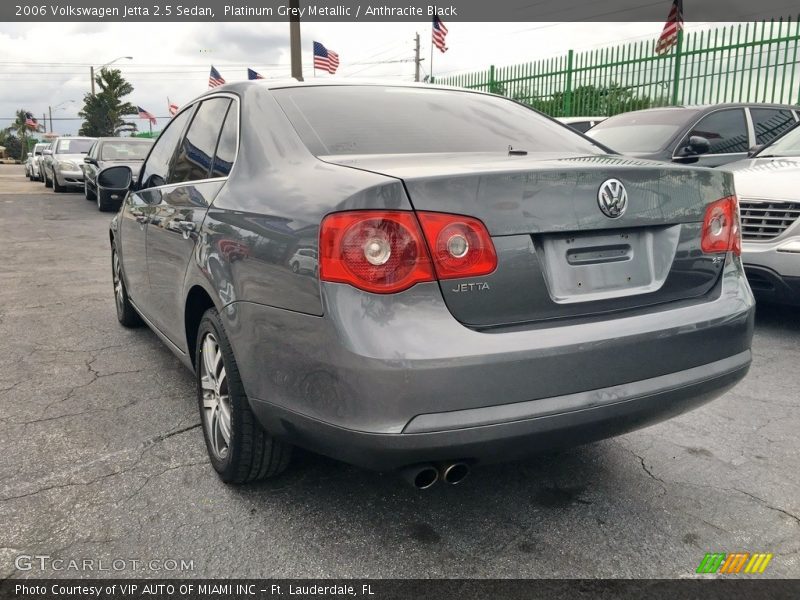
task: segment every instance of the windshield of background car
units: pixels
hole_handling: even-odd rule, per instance
[[[385,154],[468,152],[508,152],[509,148],[531,152],[602,154],[604,150],[565,127],[551,121],[532,110],[506,99],[472,93],[431,89],[371,86],[321,86],[277,89],[272,92],[294,127],[310,151],[316,155]]]
[[[764,149],[756,156],[759,157],[773,156],[778,157],[800,157],[800,127],[796,127]]]
[[[95,140],[91,139],[63,139],[58,142],[56,153],[59,154],[75,154],[88,153]]]
[[[101,148],[101,153],[100,160],[109,161],[137,161],[145,159],[153,143],[148,142],[125,140],[118,141],[108,141],[104,142]]]
[[[623,114],[612,117],[598,124],[585,134],[618,152],[625,153],[650,153],[657,152],[665,148],[670,141],[688,122],[694,119],[696,113],[672,109],[668,110],[638,111]]]

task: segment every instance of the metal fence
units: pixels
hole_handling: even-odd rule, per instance
[[[505,95],[530,105],[552,116],[601,116],[656,106],[729,102],[768,102],[800,104],[800,20],[790,18],[757,23],[742,23],[689,33],[680,32],[678,43],[667,55],[657,55],[654,50],[656,39],[581,52],[569,51],[567,55],[516,65],[497,68],[493,65],[484,71],[435,78],[436,83],[476,89]]]

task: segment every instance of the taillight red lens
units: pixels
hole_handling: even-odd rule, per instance
[[[466,216],[429,212],[417,212],[418,217],[431,252],[436,273],[439,279],[449,279],[481,276],[493,272],[497,266],[497,256],[490,236],[484,224],[479,220]]]
[[[320,241],[320,280],[347,283],[366,291],[377,293],[393,293],[405,290],[417,283],[435,280],[433,270],[423,236],[413,212],[398,211],[353,211],[328,215],[321,224]]]
[[[319,274],[321,280],[349,284],[363,290],[375,293],[396,293],[407,289],[420,282],[480,276],[493,272],[497,266],[497,257],[490,235],[481,221],[470,217],[440,213],[426,212],[361,210],[330,214],[323,219],[320,230],[320,253]]]
[[[735,196],[729,196],[710,204],[706,209],[702,230],[701,248],[704,253],[719,253],[733,251],[737,256],[741,254],[741,235],[738,211],[738,203]]]

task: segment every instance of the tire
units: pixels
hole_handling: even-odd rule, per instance
[[[115,247],[112,244],[112,281],[114,288],[115,304],[118,321],[126,328],[132,328],[141,326],[143,322],[141,318],[131,304],[127,292],[122,271],[122,265]]]
[[[56,176],[54,171],[54,175],[52,183],[53,191],[56,193],[61,193],[65,192],[67,188],[66,187],[61,185],[58,181],[57,174]]]
[[[299,263],[297,262],[293,262],[291,266],[291,268],[292,272],[296,274],[299,273]]]
[[[110,200],[107,195],[100,192],[96,193],[96,200],[97,206],[99,211],[104,212],[114,211],[119,208],[119,203],[115,201]]]
[[[84,185],[84,191],[85,199],[88,201],[93,201],[97,199],[97,193],[95,192],[90,191],[89,187],[87,182],[85,180]]]
[[[48,178],[46,173],[45,172],[44,179],[44,184],[46,188],[51,188],[52,186],[52,181]]]
[[[216,310],[212,308],[204,314],[198,330],[196,348],[196,382],[198,406],[208,454],[213,467],[224,482],[242,484],[276,476],[285,470],[290,462],[292,446],[276,439],[263,429],[251,410],[225,330]]]

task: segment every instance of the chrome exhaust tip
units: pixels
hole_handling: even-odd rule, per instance
[[[416,465],[402,469],[401,473],[404,479],[410,483],[414,487],[419,490],[425,490],[434,486],[439,481],[439,471],[432,465]]]
[[[470,473],[470,468],[468,464],[461,462],[457,462],[443,466],[441,474],[441,479],[446,483],[450,485],[456,485],[462,482]]]

